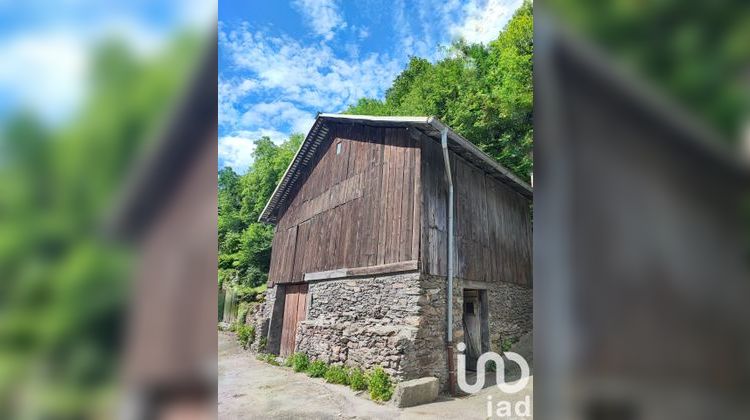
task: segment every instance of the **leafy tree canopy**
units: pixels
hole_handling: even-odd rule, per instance
[[[395,80],[386,93],[384,100],[364,98],[348,108],[345,113],[365,115],[428,115],[437,117],[522,178],[528,180],[532,171],[533,103],[532,68],[533,42],[533,26],[532,5],[528,0],[517,11],[495,40],[486,46],[458,41],[451,46],[448,57],[433,64],[424,58],[412,57],[407,67]]]

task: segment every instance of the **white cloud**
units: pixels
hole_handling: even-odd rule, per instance
[[[343,58],[337,57],[332,48],[324,44],[303,45],[296,40],[283,36],[270,36],[261,31],[252,31],[248,25],[243,25],[237,30],[220,32],[219,37],[222,51],[231,65],[235,82],[220,84],[220,95],[225,116],[241,116],[233,122],[224,121],[244,129],[252,129],[264,125],[278,127],[284,118],[289,129],[307,126],[302,120],[312,121],[315,111],[337,112],[362,97],[379,97],[402,68],[398,60],[374,53],[362,56]],[[239,81],[251,81],[253,99],[259,104],[248,109],[242,109],[245,96],[241,91]],[[264,120],[261,116],[271,116],[272,120]]]
[[[59,121],[70,113],[78,104],[85,91],[87,71],[89,64],[89,58],[86,45],[70,33],[62,31],[56,31],[45,33],[29,33],[7,39],[0,45],[0,54],[3,58],[0,62],[0,91],[9,101],[23,107],[28,107],[37,111],[44,118],[51,121]]]
[[[240,119],[243,126],[256,127],[266,125],[278,127],[286,125],[290,127],[290,132],[298,132],[306,134],[314,121],[310,113],[299,108],[290,102],[280,101],[281,102],[264,103],[254,104],[249,110],[244,113]]]
[[[222,166],[229,166],[239,173],[244,173],[252,162],[253,158],[253,154],[255,147],[254,140],[242,136],[226,136],[220,137],[218,141],[218,155]]]
[[[270,138],[280,141],[297,132],[306,134],[312,125],[317,112],[339,112],[362,97],[380,97],[402,68],[401,62],[388,56],[373,53],[362,55],[350,47],[347,57],[340,58],[326,42],[305,44],[284,35],[272,36],[263,31],[255,31],[247,23],[228,31],[220,24],[219,38],[221,58],[225,61],[226,72],[219,79],[219,120],[222,128],[232,134],[220,140],[220,153],[227,164],[240,169],[246,168],[252,158],[248,139],[257,139],[260,133],[273,134]],[[237,153],[238,157],[231,157],[230,153]]]
[[[463,5],[462,11],[463,19],[460,23],[451,27],[449,31],[455,37],[460,37],[471,43],[487,43],[495,39],[518,7],[522,4],[522,0],[472,0]]]
[[[370,32],[368,28],[363,26],[364,27],[360,27],[357,32],[357,35],[360,40],[363,40],[369,37],[370,36]]]
[[[265,136],[270,138],[274,143],[279,144],[288,138],[288,135],[279,131],[271,129],[260,129],[262,130],[246,131],[241,130],[218,138],[218,155],[221,166],[228,166],[233,168],[237,173],[244,173],[253,162],[253,153],[255,150],[255,141]]]
[[[331,40],[334,36],[337,30],[345,28],[346,24],[339,10],[335,0],[295,0],[292,4],[301,14],[305,20],[305,24],[311,28],[315,34],[322,37],[326,40]]]

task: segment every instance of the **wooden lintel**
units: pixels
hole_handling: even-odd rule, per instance
[[[464,280],[461,283],[463,288],[466,289],[479,289],[481,290],[490,289],[491,283],[482,281]]]
[[[307,273],[304,274],[304,281],[317,281],[337,279],[348,277],[363,276],[414,271],[419,270],[418,260],[411,260],[409,261],[399,262],[366,267],[348,268],[317,272]]]

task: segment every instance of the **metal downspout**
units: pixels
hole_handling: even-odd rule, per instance
[[[453,350],[453,255],[454,237],[453,232],[454,192],[449,157],[448,145],[447,141],[448,137],[448,130],[445,126],[441,131],[441,142],[444,161],[448,192],[448,228],[448,238],[447,279],[448,283],[447,292],[447,347],[450,393],[456,396],[456,374]]]

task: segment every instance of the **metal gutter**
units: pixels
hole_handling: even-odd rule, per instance
[[[449,374],[449,385],[451,394],[455,395],[455,388],[456,378],[455,367],[453,361],[453,284],[454,268],[453,259],[454,237],[453,232],[454,214],[454,192],[450,162],[450,157],[448,147],[448,127],[443,127],[441,131],[441,143],[443,154],[446,179],[446,183],[448,191],[447,232],[448,237],[447,280],[447,350]]]

